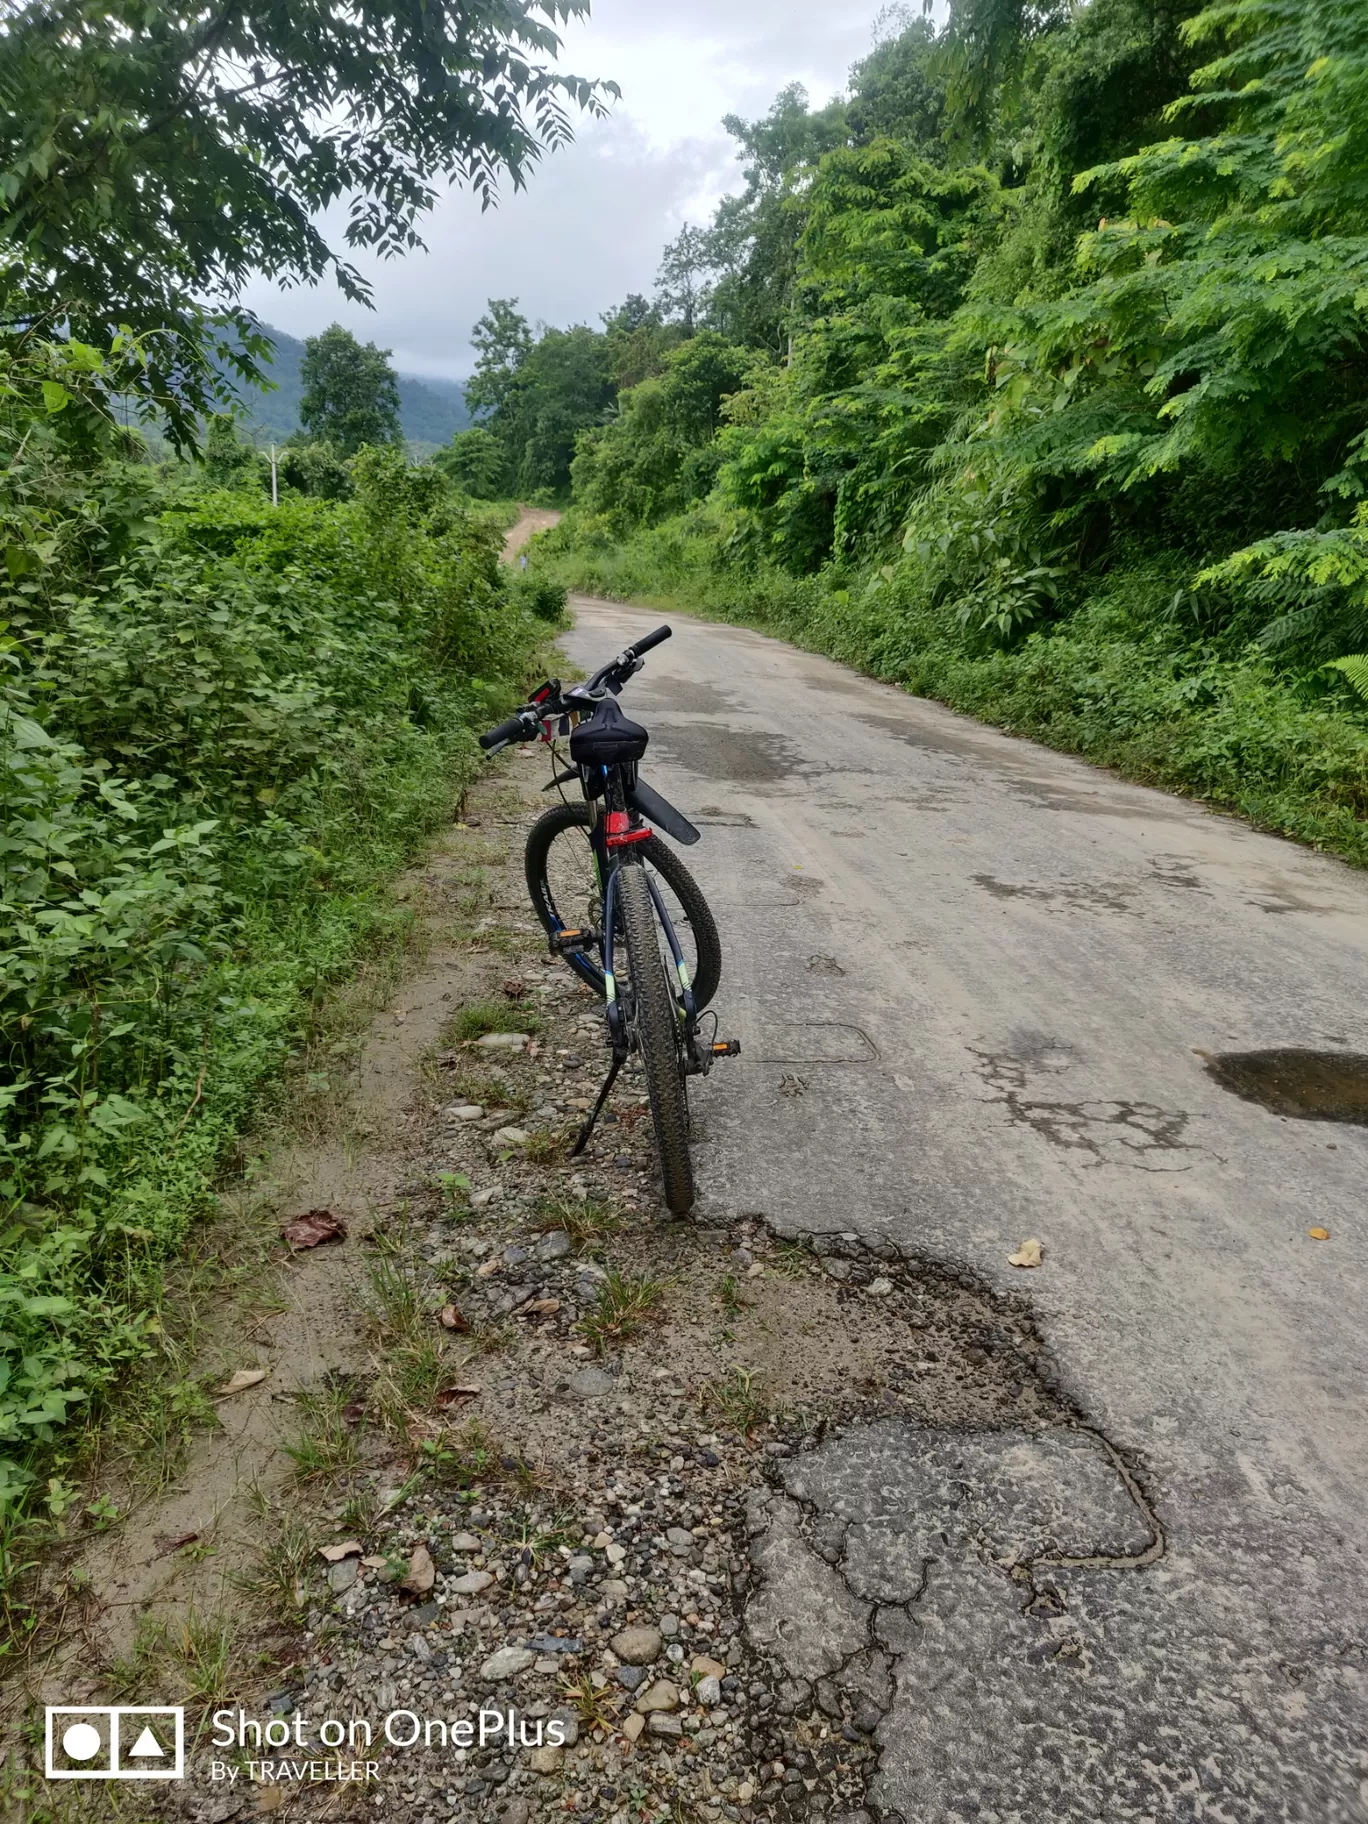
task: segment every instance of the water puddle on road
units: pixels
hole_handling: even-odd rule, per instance
[[[1202,1055],[1209,1074],[1224,1088],[1279,1115],[1296,1118],[1333,1121],[1368,1126],[1368,1055],[1294,1048]]]

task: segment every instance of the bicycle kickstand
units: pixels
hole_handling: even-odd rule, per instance
[[[614,1085],[625,1058],[615,1055],[609,1072],[593,1109],[582,1125],[574,1146],[569,1157],[574,1158],[580,1155],[589,1142],[600,1114]]]

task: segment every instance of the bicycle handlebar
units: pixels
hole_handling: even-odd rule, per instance
[[[624,682],[638,669],[645,654],[673,636],[670,625],[662,625],[629,647],[597,672],[584,685],[576,687],[573,694],[587,696],[616,675]],[[503,722],[478,738],[478,744],[487,753],[516,741],[530,741],[539,733],[544,713],[556,705],[526,705]]]
[[[528,709],[522,709],[488,732],[478,737],[478,743],[481,748],[488,751],[515,741],[529,739],[539,725],[541,719],[537,718],[536,727],[529,728],[532,714]]]

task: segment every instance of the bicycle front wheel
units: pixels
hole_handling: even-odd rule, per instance
[[[589,836],[594,812],[586,802],[551,806],[534,824],[528,836],[525,858],[527,886],[535,910],[549,937],[569,928],[600,927],[602,897]],[[702,891],[685,865],[658,836],[653,835],[640,846],[642,860],[652,872],[683,953],[698,1012],[708,1005],[716,993],[721,977],[721,949],[716,923]],[[603,993],[603,973],[591,956],[575,955],[566,959],[599,996]]]
[[[631,862],[619,868],[615,894],[615,936],[625,941],[627,972],[619,985],[632,1046],[641,1059],[646,1079],[665,1200],[670,1212],[681,1216],[690,1210],[696,1197],[689,1148],[689,1123],[685,1081],[684,1040],[679,1008],[671,987],[649,884],[643,866]]]

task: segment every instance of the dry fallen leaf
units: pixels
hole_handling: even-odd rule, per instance
[[[462,1384],[440,1390],[436,1396],[434,1404],[439,1409],[459,1405],[478,1396],[482,1391],[480,1384]]]
[[[283,1226],[281,1232],[282,1238],[295,1250],[309,1249],[328,1241],[345,1239],[347,1230],[345,1222],[328,1210],[318,1209],[307,1212]]]
[[[262,1786],[255,1797],[255,1809],[258,1814],[272,1812],[281,1808],[284,1797],[284,1788],[279,1785]]]
[[[320,1554],[328,1563],[335,1563],[352,1556],[360,1556],[364,1554],[364,1545],[355,1539],[320,1547]]]
[[[470,1325],[456,1305],[450,1304],[442,1309],[439,1314],[439,1322],[444,1328],[462,1333],[469,1332]]]
[[[1318,1241],[1330,1239],[1330,1232],[1326,1229],[1322,1227],[1313,1227],[1308,1230],[1309,1237]]]
[[[495,1256],[483,1263],[477,1270],[476,1277],[481,1278],[487,1278],[499,1271],[502,1264],[500,1257]]]
[[[220,1391],[218,1397],[226,1397],[249,1389],[257,1385],[267,1378],[270,1369],[244,1369],[235,1372],[229,1381]]]
[[[409,1562],[408,1570],[400,1583],[400,1588],[414,1595],[425,1595],[433,1588],[435,1581],[435,1565],[426,1547],[420,1543],[415,1548]]]
[[[561,1310],[561,1301],[553,1297],[534,1299],[526,1308],[530,1313],[540,1315],[551,1315]]]
[[[1030,1238],[1023,1241],[1018,1251],[1008,1256],[1008,1263],[1019,1268],[1036,1268],[1042,1264],[1043,1254],[1043,1244],[1036,1238]]]

